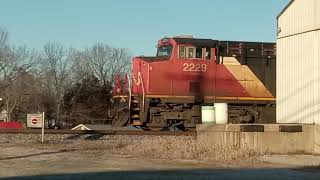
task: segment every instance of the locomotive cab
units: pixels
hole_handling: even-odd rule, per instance
[[[152,57],[142,56],[133,58],[135,59],[133,60],[139,60],[146,61],[151,63],[158,60],[170,60],[172,61],[180,59],[197,60],[216,60],[215,54],[216,56],[217,52],[217,41],[215,41],[208,39],[197,39],[197,41],[196,41],[191,38],[183,38],[178,37],[174,38],[164,38],[158,41],[157,50],[156,56]],[[189,39],[193,41],[192,43],[188,42]]]
[[[170,99],[180,96],[192,96],[196,94],[204,93],[205,90],[208,95],[212,89],[212,83],[213,74],[206,73],[218,63],[217,59],[221,59],[217,55],[217,41],[206,39],[199,39],[195,40],[191,38],[182,38],[179,37],[175,38],[166,38],[159,40],[156,57],[134,57],[133,62],[132,74],[135,77],[141,76],[141,81],[145,82],[143,87],[136,83],[133,84],[133,93],[137,95],[143,95],[144,93],[149,96],[156,97],[166,96]],[[186,102],[195,102],[192,98],[187,98]]]
[[[176,37],[174,38],[164,38],[160,40],[159,40],[158,44],[157,57],[166,57],[173,61],[176,60],[180,59],[197,60],[214,60],[216,59],[214,55],[216,54],[217,43],[215,41],[208,39],[197,39],[196,41],[191,37],[185,38],[187,37]]]

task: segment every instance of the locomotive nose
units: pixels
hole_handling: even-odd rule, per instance
[[[141,71],[142,60],[139,58],[133,58],[132,65],[132,73],[133,75],[137,73],[139,71]]]

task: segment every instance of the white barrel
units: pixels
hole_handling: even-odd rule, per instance
[[[228,107],[227,103],[216,103],[214,104],[215,110],[215,116],[216,124],[227,124],[228,122]]]
[[[202,123],[205,124],[214,124],[215,122],[215,107],[213,106],[202,106],[201,109]]]

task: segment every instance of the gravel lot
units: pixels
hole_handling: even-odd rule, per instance
[[[0,137],[0,179],[103,179],[107,178],[118,179],[167,179],[191,179],[198,178],[209,179],[213,178],[218,179],[254,179],[258,178],[289,179],[320,179],[320,167],[320,158],[315,156],[263,156],[254,152],[235,148],[207,147],[195,141],[194,137],[154,136],[126,136],[72,135],[46,135],[45,139],[46,143],[40,143],[41,135],[10,134],[6,135],[2,134]],[[306,167],[311,165],[317,167]]]

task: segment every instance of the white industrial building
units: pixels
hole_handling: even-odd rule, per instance
[[[292,0],[278,16],[277,56],[277,123],[305,123],[307,124],[320,123],[320,0]]]

